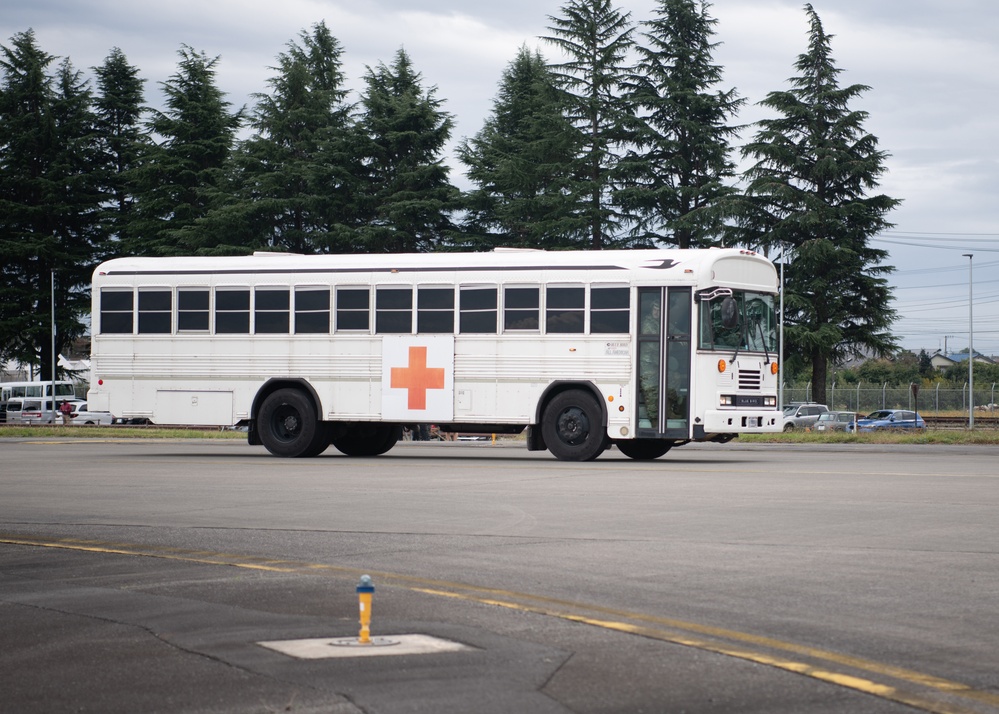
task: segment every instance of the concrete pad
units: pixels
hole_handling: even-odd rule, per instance
[[[441,653],[476,649],[460,643],[422,634],[408,634],[383,637],[371,637],[371,644],[361,644],[354,638],[324,638],[258,642],[259,645],[299,659],[349,658]]]

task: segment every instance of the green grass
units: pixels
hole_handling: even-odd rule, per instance
[[[904,444],[965,445],[999,445],[999,430],[992,428],[970,431],[963,429],[940,429],[921,432],[893,432],[885,431],[862,433],[856,435],[843,432],[808,432],[798,431],[787,433],[760,435],[744,435],[739,437],[740,442],[749,443],[852,444]]]
[[[246,440],[247,436],[245,432],[201,429],[161,428],[150,426],[133,427],[129,426],[90,426],[82,425],[64,426],[60,425],[46,426],[0,426],[0,438],[9,437],[17,438],[32,437],[103,438],[126,439],[134,438],[145,439],[233,439]]]

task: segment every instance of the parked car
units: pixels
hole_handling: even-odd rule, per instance
[[[814,431],[853,431],[857,417],[856,413],[848,411],[830,411],[819,415],[814,427]]]
[[[792,403],[784,407],[783,411],[784,425],[784,431],[792,431],[796,429],[804,429],[814,426],[820,415],[830,411],[826,405],[814,403]]]
[[[26,397],[22,399],[8,401],[7,415],[9,424],[53,424],[62,423],[58,408],[62,401],[67,401],[74,406],[80,401],[57,399],[54,409],[51,398]]]
[[[922,417],[913,411],[889,409],[891,410],[878,410],[857,421],[857,427],[860,432],[868,432],[889,429],[926,429],[926,424]]]
[[[23,405],[23,400],[20,398],[15,398],[9,400],[6,404],[5,419],[7,424],[21,424],[21,413]]]
[[[71,415],[71,424],[100,425],[111,425],[113,422],[113,418],[110,412],[102,411],[89,411],[86,401],[74,405],[74,409]]]

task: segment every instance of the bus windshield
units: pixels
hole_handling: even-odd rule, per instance
[[[776,352],[778,348],[778,322],[774,304],[775,295],[745,291],[731,291],[731,295],[721,295],[700,301],[699,349],[710,350]]]

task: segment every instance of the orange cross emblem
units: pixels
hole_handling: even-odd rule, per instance
[[[426,410],[427,390],[432,389],[443,389],[445,385],[445,368],[427,368],[427,346],[409,346],[409,365],[405,367],[391,367],[391,388],[408,389],[408,401],[407,408],[411,410]]]

